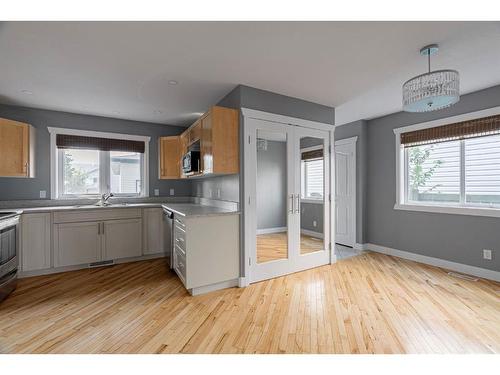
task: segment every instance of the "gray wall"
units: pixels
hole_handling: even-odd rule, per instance
[[[324,212],[323,210],[324,206],[322,202],[321,204],[315,203],[311,203],[301,202],[301,221],[300,223],[301,229],[304,229],[320,233],[324,233]],[[316,227],[313,226],[315,220],[316,222]]]
[[[0,200],[39,199],[39,190],[46,190],[48,199],[50,195],[50,139],[47,127],[59,127],[151,136],[149,152],[149,184],[150,196],[154,195],[154,189],[160,189],[160,196],[169,195],[169,189],[174,187],[176,196],[191,196],[191,185],[189,181],[179,180],[158,180],[158,136],[180,134],[185,129],[179,127],[102,117],[76,114],[14,106],[0,105],[0,117],[29,123],[36,128],[35,178],[30,179],[22,178],[0,178]]]
[[[367,209],[367,242],[388,247],[474,266],[500,271],[500,218],[405,211],[394,210],[396,192],[395,169],[395,153],[393,129],[413,124],[484,109],[500,105],[500,85],[491,88],[462,96],[460,102],[448,109],[424,114],[398,113],[368,121],[368,162]],[[494,259],[490,261],[482,259],[482,249],[494,249]],[[351,125],[345,125],[346,132]]]
[[[367,202],[366,198],[367,186],[367,144],[368,140],[367,129],[367,122],[363,120],[340,126],[335,128],[335,141],[358,136],[356,148],[356,243],[365,243],[367,238],[366,222]]]
[[[268,141],[267,150],[257,150],[257,194],[256,199],[257,229],[262,229],[286,227],[287,223],[287,158],[286,142]]]
[[[191,180],[192,184],[192,192],[194,196],[219,200],[229,201],[238,203],[240,194],[239,187],[239,175],[235,173],[234,175],[222,176]]]

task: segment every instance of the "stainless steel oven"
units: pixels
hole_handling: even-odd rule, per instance
[[[15,289],[17,282],[18,259],[19,237],[19,232],[20,212],[0,212],[0,302],[4,299]]]

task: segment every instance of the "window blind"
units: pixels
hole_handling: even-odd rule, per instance
[[[302,152],[301,157],[302,160],[307,160],[323,158],[323,149],[316,149],[318,150],[314,150]]]
[[[141,141],[118,139],[104,138],[81,136],[62,134],[57,134],[56,139],[56,146],[61,149],[69,149],[67,148],[107,151],[114,151],[131,152],[144,153],[145,149],[145,144]]]
[[[465,139],[485,136],[489,135],[500,134],[500,114],[492,116],[445,125],[432,128],[423,129],[400,134],[400,142],[404,147],[408,147],[422,145]]]

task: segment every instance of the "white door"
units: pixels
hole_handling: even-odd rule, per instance
[[[248,118],[245,125],[249,146],[245,159],[245,175],[251,182],[246,185],[248,192],[246,220],[248,220],[246,240],[250,250],[250,283],[279,276],[330,263],[329,243],[330,239],[329,226],[330,211],[329,202],[329,153],[322,150],[328,150],[330,133],[326,131],[314,130],[283,124]],[[303,184],[301,145],[307,141],[313,141],[321,150],[321,155],[316,154],[316,159],[321,159],[321,163],[315,163],[317,179],[310,187],[312,194],[303,202],[302,188]],[[316,215],[315,223],[321,223],[321,229],[307,230],[305,237],[301,229],[303,218],[303,208],[306,203],[314,206],[305,213]]]
[[[335,221],[336,225],[335,243],[353,247],[355,243],[355,225],[356,221],[355,210],[355,189],[356,191],[355,183],[356,163],[355,165],[356,143],[355,138],[347,141],[339,141],[335,142],[335,171],[336,175],[335,182]]]

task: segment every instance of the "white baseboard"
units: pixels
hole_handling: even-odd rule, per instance
[[[238,287],[245,287],[249,286],[249,278],[245,277],[239,277],[238,282]]]
[[[500,272],[450,261],[438,258],[431,257],[395,249],[370,243],[361,244],[368,250],[402,258],[438,267],[482,278],[500,282]]]
[[[301,227],[301,233],[312,237],[317,238],[323,239],[323,233],[317,232],[311,230],[303,229]]]
[[[367,246],[367,244],[355,243],[353,247],[356,250],[364,251],[368,249]]]
[[[275,228],[271,228],[257,229],[257,235],[265,234],[278,233],[285,232],[287,231],[287,227],[273,227]]]
[[[223,289],[234,287],[238,287],[239,281],[239,279],[232,279],[234,280],[229,280],[209,285],[190,289],[189,291],[192,296],[194,296],[207,293],[218,290]]]

